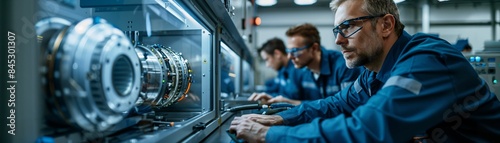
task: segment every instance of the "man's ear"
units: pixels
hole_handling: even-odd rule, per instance
[[[320,51],[321,48],[319,44],[315,42],[312,46],[314,46],[311,48],[316,48],[314,49]]]
[[[273,51],[273,55],[271,56],[276,57],[274,56],[282,55],[282,54],[278,49],[274,49]]]
[[[391,14],[387,14],[381,18],[379,19],[382,20],[382,34],[384,38],[389,36],[394,30],[395,24],[395,19],[393,15]]]

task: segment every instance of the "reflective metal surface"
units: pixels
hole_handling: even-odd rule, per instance
[[[177,53],[173,51],[170,47],[165,47],[158,45],[153,45],[162,52],[164,56],[168,57],[169,64],[167,65],[170,66],[170,70],[167,75],[170,82],[168,89],[168,95],[163,96],[171,100],[165,101],[164,102],[166,106],[173,104],[185,98],[186,95],[189,91],[191,86],[192,80],[191,81],[192,73],[191,69],[187,60],[182,57],[182,53]]]
[[[105,20],[97,17],[85,19],[75,24],[71,25],[67,21],[57,18],[51,18],[40,20],[36,25],[37,32],[40,46],[44,52],[42,56],[44,63],[42,63],[42,81],[47,99],[47,105],[50,111],[47,116],[50,123],[64,126],[68,124],[89,131],[103,131],[122,120],[123,116],[123,112],[130,110],[133,106],[138,97],[140,85],[140,63],[134,48],[122,32],[106,22]]]
[[[159,55],[159,53],[152,47],[148,46],[138,45],[136,49],[137,54],[140,59],[142,68],[142,86],[139,100],[136,102],[139,104],[155,104],[161,99],[160,95],[164,95],[167,84],[167,79],[165,75],[167,73],[168,69],[164,62]]]
[[[225,42],[226,48],[235,53],[229,61],[234,63],[224,75],[231,78],[231,93],[240,92],[241,76],[238,72],[242,69],[239,65],[244,57],[252,59],[230,16],[224,14],[224,5],[219,1],[209,1],[170,0],[160,1],[147,0],[131,1],[101,1],[97,0],[73,1],[54,1],[42,0],[38,2],[40,7],[37,28],[38,44],[42,52],[40,60],[36,61],[40,68],[33,68],[41,71],[40,78],[31,78],[43,81],[37,87],[42,90],[39,102],[46,105],[41,107],[32,105],[45,113],[37,129],[39,139],[47,139],[56,142],[200,142],[230,117],[233,113],[222,110],[220,101],[221,51],[220,44]],[[46,16],[59,18],[39,19]]]
[[[141,92],[141,99],[136,102],[139,104],[149,104],[158,108],[162,107],[166,107],[175,103],[185,98],[191,87],[192,79],[191,69],[187,60],[183,58],[181,53],[177,53],[170,48],[156,44],[146,46],[138,45],[136,49],[137,53],[141,60],[143,75],[143,84]]]

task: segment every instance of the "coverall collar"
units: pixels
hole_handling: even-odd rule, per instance
[[[332,73],[331,70],[330,66],[334,66],[332,65],[330,64],[335,64],[335,62],[334,61],[330,61],[330,58],[328,58],[328,54],[325,52],[329,52],[322,46],[321,47],[321,52],[320,69],[321,67],[320,71],[320,75],[330,75]]]
[[[281,67],[278,71],[280,73],[285,73],[289,71],[289,70],[293,70],[295,67],[292,61],[290,60],[289,59],[287,65]]]
[[[286,70],[291,70],[295,69],[295,65],[293,64],[292,60],[288,60],[288,62],[286,68],[285,66]]]
[[[402,35],[401,35],[391,48],[385,59],[381,69],[380,70],[377,74],[376,77],[376,79],[384,82],[391,76],[390,74],[393,67],[395,63],[401,54],[401,53],[406,45],[407,45],[411,38],[411,34],[410,36],[406,31],[403,31]]]

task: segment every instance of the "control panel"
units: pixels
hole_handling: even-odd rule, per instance
[[[468,60],[473,68],[475,69],[479,76],[485,80],[489,86],[490,90],[495,93],[498,99],[500,100],[500,86],[499,82],[500,74],[500,53],[479,53],[481,54],[476,54],[464,55]]]

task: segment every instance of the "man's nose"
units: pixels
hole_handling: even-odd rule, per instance
[[[347,38],[344,38],[340,33],[336,33],[338,34],[333,36],[335,36],[335,43],[338,45],[343,45],[347,43]]]

